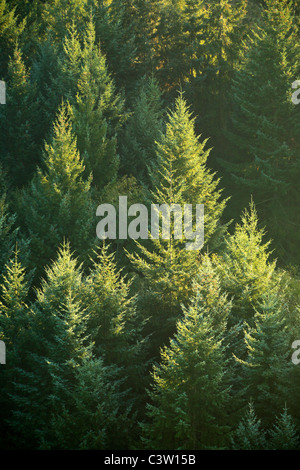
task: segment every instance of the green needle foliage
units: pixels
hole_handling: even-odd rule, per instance
[[[253,402],[249,402],[249,406],[245,415],[240,422],[236,430],[232,434],[231,441],[233,450],[263,450],[267,448],[266,433],[261,424],[261,420],[257,418],[256,414],[254,409]]]
[[[276,289],[276,280],[275,272],[276,262],[271,260],[270,241],[264,241],[265,231],[259,228],[259,223],[255,206],[252,200],[248,210],[244,211],[241,217],[241,223],[236,225],[233,233],[226,238],[225,243],[225,248],[220,258],[216,257],[216,267],[222,279],[222,287],[233,297],[233,313],[230,321],[231,325],[245,320],[251,324],[254,313],[254,307],[264,294]]]
[[[226,364],[222,342],[214,330],[213,324],[216,319],[216,312],[220,311],[222,307],[229,310],[231,306],[224,304],[224,297],[216,295],[212,299],[210,291],[207,294],[212,302],[206,303],[204,293],[198,290],[189,307],[184,309],[184,318],[177,323],[177,332],[171,340],[169,347],[165,347],[161,352],[161,363],[153,368],[153,385],[149,395],[150,401],[147,408],[148,421],[143,425],[145,436],[145,446],[155,449],[202,449],[222,447],[226,439],[226,428],[223,414],[229,398],[229,390],[226,381]]]
[[[161,93],[156,78],[152,77],[150,79],[144,78],[137,90],[138,94],[134,100],[132,107],[133,111],[120,138],[121,168],[121,172],[128,175],[132,175],[147,186],[151,185],[148,172],[148,168],[152,166],[156,160],[156,147],[155,142],[159,139],[163,124],[162,120],[163,114]]]
[[[0,105],[0,342],[5,341],[6,363],[0,365],[0,449],[98,450],[121,449],[185,450],[202,449],[267,450],[299,449],[300,414],[299,409],[300,373],[298,344],[300,331],[299,218],[299,113],[300,109],[299,0],[0,0],[0,80],[6,84],[6,105]],[[97,240],[98,221],[110,229],[115,221],[118,227],[116,240]],[[120,203],[120,196],[127,197],[128,234],[123,237]],[[201,232],[199,206],[204,205],[204,241]],[[101,204],[110,204],[101,221],[97,220]]]
[[[220,201],[221,191],[217,189],[218,181],[205,165],[210,151],[204,149],[206,142],[200,143],[194,132],[194,122],[181,94],[176,101],[175,110],[169,114],[169,119],[166,126],[166,133],[162,134],[157,146],[157,160],[150,170],[151,183],[153,189],[149,197],[151,204],[181,204],[193,204],[193,209],[197,203],[205,205],[205,240],[207,244],[214,235],[216,239],[222,235],[224,228],[220,220],[226,201]],[[174,239],[174,221],[171,228],[171,240],[152,239],[150,235],[149,245],[137,243],[140,253],[129,255],[134,267],[142,276],[144,280],[144,289],[140,295],[144,308],[153,310],[153,301],[157,308],[160,317],[152,319],[154,331],[161,330],[161,321],[163,320],[165,332],[163,336],[167,341],[168,335],[172,334],[176,320],[181,310],[180,306],[181,302],[187,302],[191,289],[193,276],[197,268],[198,250],[186,250],[184,239],[180,240]]]
[[[22,53],[18,47],[16,47],[8,63],[7,82],[6,86],[7,90],[6,105],[0,108],[0,125],[1,139],[0,146],[3,164],[7,170],[10,180],[12,184],[19,187],[26,184],[32,178],[39,155],[35,144],[34,137],[35,133],[32,124],[32,117],[38,110],[34,102],[32,102],[32,97],[29,73],[23,61]]]
[[[82,178],[84,167],[78,151],[66,105],[62,105],[54,124],[52,142],[49,144],[45,144],[43,168],[39,168],[31,183],[19,196],[19,203],[22,208],[22,216],[21,223],[31,238],[32,254],[32,262],[36,263],[37,256],[40,260],[43,258],[40,268],[50,261],[55,254],[57,246],[66,239],[70,241],[72,247],[81,258],[86,258],[89,248],[93,242],[93,213],[90,192],[90,179],[86,180]]]
[[[285,407],[279,417],[277,417],[276,422],[270,432],[271,448],[277,450],[299,450],[299,439],[297,433],[297,428],[292,417],[288,412],[288,409]]]
[[[245,331],[245,342],[247,347],[248,353],[247,357],[245,361],[237,359],[242,365],[242,376],[243,390],[240,392],[249,400],[251,397],[255,402],[256,410],[259,418],[263,420],[265,425],[268,427],[272,424],[275,415],[293,398],[289,396],[289,389],[288,382],[289,372],[292,366],[290,359],[290,336],[287,330],[284,305],[280,304],[274,295],[268,295],[261,303],[255,315],[255,326]]]

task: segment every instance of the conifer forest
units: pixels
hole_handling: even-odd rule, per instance
[[[0,0],[0,450],[300,450],[300,0]],[[196,207],[204,209],[204,238],[200,248],[190,243],[197,227]],[[150,208],[169,208],[169,223],[158,213],[162,225],[152,227],[155,215]],[[184,222],[190,221],[194,231],[178,230],[177,207],[184,208]]]

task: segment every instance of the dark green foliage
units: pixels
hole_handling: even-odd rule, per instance
[[[24,268],[19,261],[19,255],[17,250],[5,267],[1,285],[0,318],[0,339],[5,342],[6,348],[6,355],[7,365],[1,373],[0,379],[1,383],[0,391],[1,415],[1,447],[5,448],[5,445],[12,446],[13,440],[12,429],[8,424],[12,418],[12,414],[15,409],[12,396],[14,392],[14,383],[19,380],[22,373],[22,369],[29,365],[26,351],[31,343],[30,332],[32,313],[28,304],[28,295],[30,284],[30,279],[26,273]],[[20,435],[18,429],[16,434]]]
[[[123,135],[120,140],[121,166],[121,172],[128,175],[132,175],[146,185],[150,184],[148,171],[149,167],[154,165],[156,158],[156,141],[159,140],[162,129],[162,116],[163,114],[161,93],[159,89],[158,84],[153,76],[149,79],[143,78],[142,82],[138,88],[136,97],[133,102],[132,108],[133,110],[131,115],[127,122]]]
[[[46,272],[47,277],[37,295],[37,300],[27,314],[27,332],[21,334],[22,341],[26,340],[25,349],[17,343],[15,346],[19,355],[23,354],[14,370],[15,375],[10,396],[13,402],[12,415],[9,419],[10,424],[19,438],[21,447],[39,447],[51,444],[52,439],[50,426],[51,418],[55,415],[57,407],[62,406],[72,382],[76,369],[83,360],[91,356],[91,351],[86,330],[86,314],[85,310],[77,299],[77,294],[81,281],[81,274],[70,254],[69,248],[65,245],[58,254],[58,258]],[[10,307],[10,314],[15,314]]]
[[[20,221],[30,237],[32,250],[32,257],[31,262],[39,266],[39,274],[41,269],[55,254],[57,246],[66,239],[70,241],[72,247],[81,258],[87,258],[89,248],[93,243],[94,239],[93,234],[93,210],[90,193],[90,179],[83,179],[84,166],[76,146],[76,139],[72,132],[72,128],[66,105],[62,105],[54,125],[51,144],[45,144],[43,170],[39,168],[28,188],[22,191],[19,195],[18,203],[20,208]]]
[[[186,0],[183,14],[185,19],[184,32],[186,69],[189,73],[186,86],[187,94],[193,104],[199,123],[205,134],[214,138],[217,146],[217,154],[222,155],[224,151],[224,144],[220,139],[223,129],[227,127],[228,115],[230,111],[228,90],[230,86],[234,70],[238,65],[239,46],[247,30],[247,24],[245,20],[247,0],[232,2],[225,0],[213,0],[209,2],[201,0]]]
[[[76,49],[80,51],[82,58],[82,64],[77,85],[77,92],[73,110],[73,126],[77,139],[78,148],[86,166],[86,174],[93,173],[93,185],[101,191],[108,184],[116,180],[119,164],[119,158],[117,154],[116,132],[124,118],[123,108],[125,104],[116,92],[114,83],[108,73],[105,58],[95,43],[95,32],[93,24],[89,23],[85,33],[82,51],[75,35],[71,42],[67,41],[65,45],[68,59],[64,67],[65,74],[70,74],[71,70],[69,63],[74,61],[74,40]]]
[[[6,364],[0,364],[0,449],[39,449],[110,450],[160,449],[191,451],[195,449],[276,450],[299,449],[300,414],[299,409],[300,374],[298,341],[300,337],[299,214],[299,113],[300,109],[299,42],[299,0],[0,0],[0,80],[6,83],[6,104],[0,105],[0,352],[6,347]],[[99,204],[113,204],[116,217],[116,239],[98,241]],[[120,236],[119,196],[128,197],[128,238]],[[196,206],[204,204],[204,241],[200,235],[201,214],[196,217]],[[167,212],[155,228],[155,204]],[[188,211],[192,206],[192,227],[188,227]]]
[[[225,248],[220,258],[216,257],[216,267],[220,274],[223,288],[233,297],[233,313],[230,322],[231,325],[245,320],[252,324],[254,312],[254,307],[264,294],[276,289],[276,284],[277,280],[274,276],[276,262],[270,259],[271,254],[270,249],[270,241],[264,241],[265,232],[258,227],[258,219],[256,210],[252,200],[248,210],[244,211],[241,217],[241,224],[236,224],[234,232],[226,237],[225,244]]]
[[[255,315],[255,327],[245,329],[245,341],[248,353],[245,361],[239,360],[242,366],[242,372],[241,370],[243,389],[240,393],[248,399],[252,398],[255,402],[255,406],[258,415],[263,421],[268,428],[274,420],[274,416],[280,412],[284,405],[293,399],[289,393],[288,377],[292,364],[290,358],[290,337],[286,327],[285,316],[285,307],[279,303],[275,296],[270,294],[260,304]]]
[[[5,0],[1,0],[0,3],[0,79],[6,79],[7,64],[9,55],[12,53],[15,43],[18,39],[21,32],[24,26],[18,24],[17,20],[16,11],[15,7],[10,7],[9,3]]]
[[[80,296],[86,308],[88,319],[88,326],[94,345],[94,350],[96,355],[104,358],[104,363],[110,365],[116,364],[125,371],[131,386],[138,389],[144,365],[142,360],[143,354],[141,336],[142,322],[138,315],[136,308],[136,299],[130,296],[131,283],[122,274],[117,268],[114,254],[109,252],[108,246],[104,244],[98,251],[97,256],[85,281]]]
[[[234,432],[231,439],[232,450],[266,450],[267,447],[266,434],[262,427],[261,422],[257,417],[252,402],[250,402],[249,407],[245,415]]]
[[[203,449],[213,447],[221,447],[226,440],[226,426],[224,426],[224,413],[226,404],[228,404],[229,392],[226,382],[226,363],[221,339],[215,334],[213,324],[216,319],[216,313],[224,308],[228,311],[230,307],[217,289],[212,297],[209,287],[202,287],[195,295],[190,306],[184,309],[184,318],[177,323],[177,331],[170,343],[170,347],[165,347],[161,353],[161,365],[154,366],[153,377],[154,383],[149,395],[151,401],[148,405],[148,422],[143,426],[146,437],[145,446],[155,449]],[[206,297],[210,298],[211,302],[205,302]]]
[[[298,178],[298,165],[299,145],[296,137],[299,132],[299,109],[291,102],[292,84],[299,76],[299,42],[296,37],[297,33],[292,9],[289,1],[268,0],[263,15],[263,21],[244,45],[243,61],[234,78],[231,92],[233,112],[231,118],[231,126],[226,134],[232,144],[228,151],[229,155],[228,162],[225,166],[234,179],[239,194],[242,185],[247,194],[253,194],[260,210],[260,216],[266,220],[269,232],[274,239],[280,257],[288,258],[299,241],[293,225],[298,225],[298,214],[294,207],[298,205],[298,194],[295,190],[294,178]],[[289,227],[291,240],[288,246],[283,246],[287,223]]]
[[[83,362],[75,371],[74,382],[71,389],[67,394],[67,403],[56,411],[51,423],[53,430],[55,448],[62,449],[89,450],[122,449],[127,448],[130,441],[129,429],[132,434],[133,422],[129,415],[131,410],[130,405],[126,405],[127,392],[120,391],[121,382],[119,378],[119,370],[115,367],[104,367],[102,359],[91,359]]]
[[[2,136],[0,145],[1,151],[1,159],[5,168],[7,168],[9,178],[14,185],[19,186],[26,184],[32,176],[38,161],[38,157],[37,148],[34,141],[34,133],[32,123],[32,119],[38,109],[32,101],[31,89],[29,81],[29,74],[25,67],[20,49],[16,47],[8,64],[7,91],[6,105],[0,108],[0,131]]]
[[[7,185],[7,175],[0,166],[0,274],[3,274],[5,267],[17,245],[21,250],[20,257],[23,263],[27,261],[29,254],[29,249],[30,241],[23,236],[16,224],[17,215],[12,213],[9,206],[9,195],[11,194]]]
[[[210,151],[204,149],[206,142],[200,143],[194,132],[194,122],[190,115],[183,97],[181,95],[176,102],[175,109],[169,116],[165,134],[161,134],[157,147],[157,161],[150,169],[150,174],[152,191],[148,197],[152,204],[182,204],[192,204],[195,211],[195,204],[205,204],[205,239],[207,244],[214,234],[215,239],[221,238],[224,227],[219,221],[225,205],[225,201],[219,201],[221,191],[217,189],[218,181],[205,165]],[[164,343],[173,332],[176,320],[181,311],[180,304],[188,302],[191,291],[192,281],[197,268],[198,249],[187,250],[185,245],[186,239],[174,239],[174,222],[171,223],[171,240],[155,239],[150,236],[149,244],[137,242],[139,252],[129,255],[135,269],[142,275],[143,283],[140,294],[141,308],[152,318],[151,322],[156,338]]]
[[[270,432],[271,445],[271,449],[278,450],[299,450],[299,439],[296,426],[292,417],[288,412],[286,406],[280,416],[276,418],[276,422]]]

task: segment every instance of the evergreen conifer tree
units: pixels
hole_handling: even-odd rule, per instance
[[[121,139],[120,147],[121,155],[121,172],[128,175],[133,175],[138,181],[148,185],[150,184],[148,170],[156,161],[156,142],[159,138],[162,130],[162,118],[163,112],[162,108],[161,93],[155,78],[151,77],[150,79],[144,78],[139,88],[139,92],[132,105],[133,111],[127,123]]]
[[[85,32],[83,44],[80,54],[82,63],[78,79],[76,98],[70,102],[74,102],[73,111],[73,126],[77,139],[78,148],[85,164],[87,173],[93,172],[93,184],[101,191],[108,184],[115,180],[119,166],[119,158],[117,154],[116,132],[125,118],[124,113],[124,102],[116,91],[114,82],[108,72],[105,58],[96,44],[95,30],[92,20],[87,25]],[[67,55],[64,67],[65,72],[70,74],[68,63],[74,61],[74,54],[73,49],[67,41],[66,46]]]
[[[155,449],[202,449],[222,447],[226,441],[227,430],[224,418],[225,407],[228,403],[229,391],[226,375],[226,364],[222,342],[218,333],[214,331],[215,312],[222,309],[221,305],[228,311],[230,307],[222,296],[218,298],[218,290],[213,298],[208,291],[211,302],[206,302],[202,292],[198,290],[190,306],[184,309],[184,317],[177,323],[177,331],[169,346],[164,348],[161,352],[161,363],[153,368],[153,386],[149,393],[150,401],[147,408],[148,421],[144,424],[145,444],[149,447]]]
[[[217,189],[218,181],[205,165],[210,151],[204,149],[206,142],[200,143],[194,132],[193,122],[182,95],[177,99],[175,109],[169,116],[166,133],[162,135],[157,147],[157,160],[150,172],[152,190],[148,200],[153,204],[179,205],[182,209],[184,204],[204,204],[205,243],[209,246],[210,240],[213,236],[221,238],[224,228],[220,220],[226,201],[220,199],[221,191]],[[157,312],[153,319],[153,329],[162,332],[161,325],[163,325],[165,341],[174,330],[175,322],[181,311],[180,304],[188,301],[191,290],[192,280],[196,269],[199,256],[199,249],[187,250],[184,241],[184,236],[180,239],[175,239],[175,225],[171,223],[170,239],[154,238],[150,235],[149,244],[136,243],[141,253],[129,255],[133,265],[142,276],[144,281],[139,296],[145,311]]]
[[[285,407],[279,417],[276,418],[276,422],[273,426],[273,428],[270,432],[270,445],[272,449],[277,450],[299,450],[299,442],[298,431],[292,416],[288,412],[287,408]]]
[[[13,51],[14,46],[20,35],[24,27],[22,23],[18,25],[18,19],[16,13],[16,7],[11,7],[7,1],[8,0],[1,0],[0,3],[0,79],[4,79],[6,77],[8,58]]]
[[[46,271],[47,279],[43,281],[41,288],[37,292],[37,300],[31,307],[30,326],[28,330],[26,347],[21,351],[23,356],[11,394],[13,402],[12,415],[9,420],[10,425],[20,440],[20,448],[50,448],[54,441],[51,426],[51,421],[57,410],[64,406],[68,398],[68,392],[74,380],[75,372],[82,362],[91,357],[91,344],[87,330],[86,317],[86,311],[78,298],[81,282],[81,272],[71,255],[69,246],[65,245],[59,251],[57,259]]]
[[[298,108],[291,102],[292,84],[299,76],[299,45],[293,12],[289,1],[267,0],[263,13],[263,22],[245,44],[243,61],[234,78],[231,94],[232,98],[232,113],[231,124],[226,134],[232,145],[229,149],[231,156],[225,166],[234,179],[238,197],[244,193],[253,194],[257,204],[259,204],[260,214],[267,222],[269,231],[275,241],[278,254],[282,257],[290,256],[298,242],[298,233],[293,226],[298,224],[297,212],[298,202],[295,179],[298,178],[298,159],[299,147],[295,138],[299,130]],[[290,244],[284,247],[286,223],[290,228]]]
[[[22,191],[19,198],[19,214],[21,223],[26,229],[31,241],[33,265],[38,267],[39,273],[55,254],[57,247],[67,238],[70,242],[72,247],[81,258],[87,258],[89,249],[94,241],[93,232],[93,212],[90,194],[90,181],[82,178],[84,167],[78,151],[67,111],[67,105],[63,104],[60,109],[53,130],[52,142],[45,145],[43,168],[39,168],[29,187]]]
[[[136,299],[130,295],[131,284],[117,267],[114,253],[109,253],[109,246],[104,244],[98,250],[96,259],[94,260],[89,274],[86,278],[82,290],[81,299],[87,311],[89,332],[94,343],[94,352],[96,356],[103,358],[105,365],[116,365],[124,370],[123,375],[127,377],[131,388],[139,390],[144,366],[142,360],[143,354],[141,336],[142,323],[136,308]]]
[[[1,297],[0,306],[0,340],[5,342],[6,350],[6,364],[4,370],[1,371],[0,384],[1,421],[3,424],[1,431],[2,436],[1,441],[3,448],[12,446],[20,434],[17,427],[16,434],[13,438],[11,429],[9,425],[13,412],[17,412],[12,397],[14,393],[14,384],[22,375],[22,368],[26,368],[30,364],[26,351],[30,344],[31,313],[29,303],[29,291],[31,280],[19,260],[20,257],[17,249],[5,266],[2,280],[0,287],[0,293]]]
[[[234,432],[231,439],[231,443],[233,450],[266,450],[267,445],[266,434],[261,424],[261,420],[257,418],[254,408],[253,403],[254,402],[250,402],[247,411]]]
[[[258,308],[255,317],[255,326],[245,331],[245,341],[248,352],[247,358],[244,360],[237,359],[243,367],[241,372],[243,388],[240,393],[248,400],[252,398],[255,402],[256,409],[258,416],[263,422],[265,427],[268,428],[272,425],[274,418],[284,406],[287,403],[293,398],[290,395],[290,387],[288,383],[289,372],[292,364],[290,360],[290,337],[286,326],[284,305],[280,305],[280,303],[274,294],[265,297]]]
[[[31,86],[29,80],[29,74],[23,61],[21,50],[16,46],[8,64],[7,91],[6,105],[1,107],[0,112],[0,126],[1,138],[0,143],[1,159],[8,171],[8,176],[12,184],[19,186],[26,184],[30,179],[35,171],[35,167],[38,162],[37,155],[37,149],[34,142],[34,132],[32,126],[32,118],[37,109],[34,103],[31,102]]]
[[[127,391],[121,390],[123,385],[120,379],[120,370],[114,366],[104,366],[102,358],[84,360],[74,372],[74,382],[66,394],[67,400],[63,407],[59,406],[52,418],[51,425],[55,449],[86,450],[127,449],[130,445],[133,432],[133,420]]]
[[[254,313],[254,308],[261,299],[264,294],[276,290],[276,285],[277,279],[275,275],[276,262],[271,260],[270,241],[264,241],[265,231],[259,228],[259,222],[255,206],[253,201],[251,201],[248,210],[244,211],[241,217],[241,223],[236,225],[233,233],[228,235],[225,240],[225,247],[220,257],[214,257],[216,267],[222,280],[222,287],[233,299],[233,309],[231,318],[229,322],[231,326],[240,321],[246,321],[252,324]]]

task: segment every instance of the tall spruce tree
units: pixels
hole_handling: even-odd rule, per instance
[[[83,31],[90,16],[92,6],[90,0],[55,0],[50,2],[46,2],[42,12],[42,16],[41,20],[45,34],[51,36],[53,42],[58,44],[58,43],[62,42],[67,33],[68,29],[74,25],[79,31]]]
[[[287,406],[285,407],[280,415],[276,417],[276,421],[273,426],[270,432],[270,445],[271,449],[276,450],[299,450],[299,441],[298,430],[294,420],[292,416],[288,412]]]
[[[121,166],[121,172],[128,175],[132,175],[139,181],[146,185],[150,185],[148,168],[152,166],[156,160],[156,141],[159,139],[163,124],[162,121],[163,114],[161,93],[156,79],[152,75],[151,79],[144,77],[138,89],[138,94],[133,102],[132,109],[132,113],[126,125],[120,140]]]
[[[267,221],[268,228],[275,241],[278,254],[282,257],[293,254],[298,243],[298,236],[293,226],[298,224],[297,213],[298,200],[295,191],[295,180],[298,176],[298,159],[299,147],[295,138],[299,130],[299,121],[296,108],[291,101],[292,84],[299,74],[299,45],[293,12],[289,1],[268,0],[263,11],[263,22],[246,43],[244,49],[244,56],[242,65],[235,76],[231,93],[233,110],[230,129],[226,134],[233,147],[229,150],[231,156],[225,166],[236,182],[237,194],[246,193],[253,194],[259,207],[261,216]],[[286,223],[291,228],[289,246],[284,246]]]
[[[112,17],[118,18],[122,29],[125,34],[125,39],[127,42],[131,39],[135,49],[135,55],[134,60],[131,64],[131,77],[132,85],[127,80],[125,84],[127,89],[131,90],[135,80],[139,76],[153,72],[152,55],[153,41],[155,36],[158,19],[158,11],[159,5],[155,2],[148,0],[112,0],[110,6],[111,13]]]
[[[184,10],[185,24],[184,28],[185,38],[185,58],[188,73],[187,94],[193,103],[194,109],[198,117],[198,125],[205,131],[206,135],[213,136],[217,153],[223,153],[224,147],[222,136],[222,130],[226,127],[229,113],[228,91],[234,71],[238,65],[239,45],[245,34],[246,28],[245,20],[247,0],[241,0],[234,2],[226,0],[212,0],[208,2],[201,0],[186,0]]]
[[[16,411],[12,397],[14,390],[14,383],[20,378],[21,368],[29,364],[26,355],[26,350],[30,344],[31,313],[28,303],[28,297],[30,285],[30,278],[19,260],[19,253],[17,249],[5,266],[3,267],[4,271],[1,281],[0,290],[1,299],[0,304],[0,340],[5,342],[6,350],[6,364],[4,368],[1,372],[0,380],[1,386],[0,385],[1,420],[3,427],[1,425],[1,442],[0,447],[9,448],[15,445],[14,438],[10,427],[9,422],[12,417],[12,412]],[[15,435],[19,435],[18,428]]]
[[[234,450],[266,450],[267,446],[266,431],[264,430],[260,419],[257,418],[254,407],[252,401],[250,401],[246,412],[244,416],[240,422],[236,430],[232,433],[231,440],[231,448]]]
[[[31,178],[35,170],[35,167],[38,162],[38,155],[34,140],[34,132],[32,123],[32,119],[38,108],[32,103],[31,88],[29,77],[29,73],[23,61],[21,50],[17,45],[8,63],[7,90],[7,96],[6,105],[1,107],[0,112],[0,126],[1,138],[0,145],[1,159],[8,172],[8,177],[13,185],[21,186],[26,184]]]
[[[15,244],[17,237],[17,230],[15,226],[16,216],[15,214],[11,214],[8,206],[7,195],[7,187],[5,179],[5,173],[0,165],[0,251],[1,255],[0,262],[0,273],[2,274],[5,266],[9,259],[12,254]]]
[[[72,126],[67,111],[67,105],[63,104],[60,109],[56,120],[54,124],[52,142],[49,144],[45,144],[43,168],[39,168],[29,187],[21,192],[18,200],[20,221],[30,237],[32,249],[32,264],[38,268],[38,273],[41,274],[43,267],[55,255],[57,247],[67,238],[70,242],[72,247],[82,259],[88,257],[89,249],[94,241],[93,232],[93,217],[94,211],[91,204],[90,187],[90,179],[86,180],[82,178],[84,167],[76,145],[76,139],[72,132]]]
[[[66,394],[67,399],[62,407],[60,402],[51,420],[51,430],[55,449],[86,450],[126,449],[130,448],[134,425],[130,404],[127,391],[122,390],[123,384],[120,378],[120,370],[115,366],[104,366],[102,358],[94,358],[83,361],[74,371],[74,382]]]
[[[143,342],[141,336],[142,322],[136,308],[136,299],[130,295],[131,284],[117,267],[115,253],[109,253],[109,246],[104,244],[97,251],[97,255],[94,261],[89,274],[86,278],[82,290],[81,299],[87,311],[89,332],[94,343],[94,352],[96,356],[103,358],[105,365],[116,365],[123,370],[123,378],[127,377],[127,381],[132,389],[139,390],[144,367],[142,359],[143,355]]]
[[[184,41],[183,32],[184,28],[183,11],[185,0],[167,0],[159,4],[158,19],[156,39],[154,43],[154,62],[156,66],[158,77],[163,90],[170,91],[177,87],[183,82],[183,78],[185,71],[183,66],[184,48]]]
[[[168,120],[166,124],[166,130],[159,140],[157,147],[157,161],[153,168],[151,177],[152,187],[156,194],[152,197],[159,201],[160,196],[159,192],[168,182],[163,173],[165,168],[171,164],[174,170],[174,175],[180,182],[182,189],[180,198],[181,202],[191,204],[204,204],[205,208],[205,244],[211,246],[214,238],[222,237],[224,227],[220,220],[226,204],[226,200],[221,199],[222,190],[218,189],[220,179],[215,178],[215,174],[211,172],[207,166],[207,161],[210,153],[210,149],[206,149],[207,139],[201,142],[195,132],[195,119],[192,115],[182,94],[176,99],[174,108],[168,115]]]
[[[220,256],[214,256],[216,268],[221,278],[222,286],[225,290],[233,298],[233,311],[229,322],[231,327],[239,321],[247,321],[251,326],[254,315],[254,308],[261,299],[264,294],[272,291],[276,291],[277,278],[275,274],[276,261],[271,260],[270,241],[264,241],[265,231],[259,227],[259,223],[254,201],[250,201],[249,209],[243,212],[240,224],[236,224],[234,232],[226,237],[225,243],[225,247]]]
[[[166,133],[162,134],[157,146],[157,160],[150,172],[152,189],[148,202],[159,205],[166,204],[170,206],[177,205],[182,209],[184,204],[204,204],[205,243],[209,246],[210,240],[213,236],[221,238],[224,227],[220,221],[226,200],[220,200],[221,191],[217,189],[218,181],[205,165],[210,151],[204,149],[206,141],[200,143],[194,132],[194,124],[184,100],[181,95],[176,101],[175,110],[169,114],[169,120],[166,127]],[[180,304],[188,301],[191,290],[192,279],[196,269],[199,256],[199,248],[194,250],[187,250],[185,244],[184,233],[181,239],[175,238],[175,225],[172,221],[169,239],[161,239],[162,234],[160,230],[158,239],[150,237],[149,244],[137,243],[140,253],[129,255],[134,267],[142,276],[142,283],[139,297],[145,312],[156,312],[156,314],[151,313],[154,331],[159,331],[157,338],[162,335],[166,341],[174,329],[176,318],[181,312]]]
[[[78,293],[81,283],[81,272],[71,255],[69,245],[64,245],[59,251],[57,259],[46,271],[47,279],[43,281],[41,288],[37,292],[37,300],[31,307],[31,313],[27,336],[27,343],[21,352],[22,356],[22,361],[17,370],[18,374],[15,378],[11,395],[13,401],[12,414],[9,420],[9,424],[19,437],[19,447],[24,448],[50,448],[53,442],[51,426],[51,420],[57,410],[64,406],[67,399],[67,392],[74,380],[75,370],[85,360],[91,357],[91,344],[87,330],[86,319],[86,311],[78,299]]]
[[[225,309],[228,315],[230,306],[216,287],[214,296],[210,295],[211,287],[207,286],[207,295],[203,295],[206,289],[197,290],[189,307],[184,309],[184,317],[177,323],[177,331],[169,346],[164,348],[161,352],[161,364],[153,366],[153,385],[149,395],[150,400],[147,413],[148,420],[143,426],[145,438],[145,447],[156,449],[195,449],[220,448],[225,444],[228,431],[224,414],[229,396],[229,390],[226,375],[226,364],[220,331],[215,332],[214,323],[221,310]]]
[[[134,87],[136,78],[135,63],[136,55],[135,38],[129,24],[126,28],[123,21],[124,10],[119,3],[119,8],[112,2],[96,2],[93,6],[93,13],[97,42],[99,41],[101,45],[101,49],[107,58],[109,69],[116,83],[118,89],[126,89],[128,94]]]
[[[252,398],[255,402],[257,414],[267,428],[271,426],[275,417],[291,399],[290,394],[290,387],[288,381],[289,374],[292,364],[290,360],[290,335],[287,329],[285,318],[285,307],[274,295],[266,295],[257,310],[255,317],[255,327],[245,329],[245,341],[248,352],[245,360],[236,359],[240,362],[242,369],[241,374],[243,387],[241,393],[247,401]]]
[[[107,184],[115,181],[119,165],[119,158],[117,154],[117,148],[116,133],[125,118],[124,113],[124,101],[116,91],[115,85],[107,69],[106,60],[104,56],[96,45],[96,40],[94,24],[91,20],[86,26],[82,49],[76,45],[80,52],[82,63],[78,79],[76,96],[70,103],[74,102],[73,111],[73,126],[77,139],[78,148],[84,161],[87,173],[93,172],[93,183],[101,192]],[[67,57],[64,66],[65,73],[70,74],[68,63],[74,61],[73,48],[69,47],[70,43],[66,42]]]

